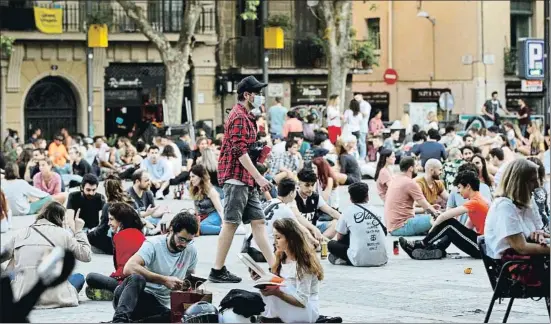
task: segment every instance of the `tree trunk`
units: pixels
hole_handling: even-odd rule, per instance
[[[175,61],[165,62],[166,76],[166,89],[165,98],[168,114],[168,122],[171,124],[180,124],[182,121],[182,114],[184,102],[184,86],[187,73],[190,66],[181,60],[173,60]]]

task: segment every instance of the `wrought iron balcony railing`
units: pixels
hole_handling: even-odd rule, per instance
[[[121,7],[116,6],[114,2],[101,1],[92,3],[92,11],[95,15],[102,12],[102,18],[109,27],[109,33],[116,33],[139,32],[135,23],[129,18]],[[25,31],[36,31],[32,4],[18,7],[0,6],[0,30]],[[53,4],[39,4],[40,7],[57,8],[63,8],[63,21],[62,19],[63,32],[84,32],[86,29],[86,21],[88,17],[85,2],[65,1],[58,1]],[[147,17],[149,22],[153,28],[161,32],[170,33],[180,33],[182,18],[183,7],[176,10],[158,10],[151,6],[147,12]],[[215,32],[215,15],[214,8],[204,8],[196,27],[195,33],[200,34],[207,34]]]

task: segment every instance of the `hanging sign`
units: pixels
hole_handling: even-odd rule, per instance
[[[63,12],[61,8],[48,8],[34,7],[34,13],[35,23],[38,30],[43,33],[48,34],[60,34],[63,32],[62,27],[62,20]]]

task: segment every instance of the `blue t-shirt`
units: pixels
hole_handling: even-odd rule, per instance
[[[415,155],[420,156],[422,166],[424,167],[426,161],[433,158],[441,161],[446,159],[447,155],[445,148],[442,144],[437,142],[428,141],[413,147],[412,151]]]
[[[282,129],[288,109],[280,105],[277,105],[275,106],[270,107],[268,112],[270,120],[270,132],[273,133],[278,134],[282,134]]]

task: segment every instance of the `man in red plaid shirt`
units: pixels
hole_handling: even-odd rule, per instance
[[[256,116],[261,114],[260,108],[264,101],[264,97],[259,94],[268,84],[259,82],[255,77],[249,76],[240,81],[237,87],[238,102],[232,109],[224,126],[224,135],[218,163],[218,180],[224,191],[224,221],[219,237],[215,264],[210,273],[209,280],[216,283],[239,283],[242,279],[228,271],[224,264],[236,230],[241,223],[251,224],[253,236],[270,267],[274,261],[274,255],[268,241],[265,226],[265,218],[255,183],[264,191],[269,190],[272,185],[258,171],[249,154],[251,148],[257,141],[257,135]]]

